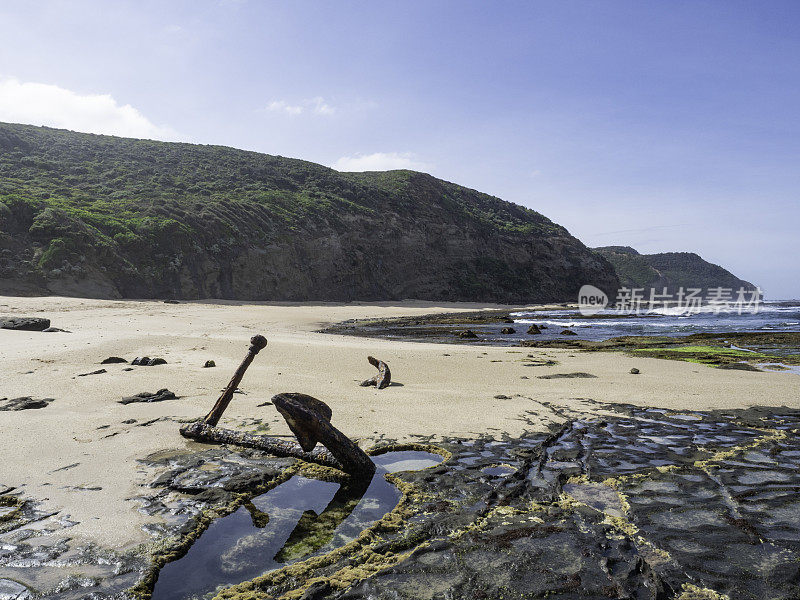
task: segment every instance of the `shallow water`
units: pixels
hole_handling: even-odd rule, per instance
[[[420,451],[388,452],[373,458],[378,470],[369,484],[343,485],[295,476],[238,508],[235,512],[213,522],[191,547],[185,556],[164,566],[161,570],[152,595],[152,600],[186,600],[210,598],[220,589],[317,554],[329,551],[346,544],[396,506],[401,496],[399,490],[385,479],[384,474],[406,470],[419,470],[441,463],[442,456]]]
[[[603,340],[618,336],[641,335],[674,336],[705,332],[731,333],[749,331],[762,332],[800,331],[800,302],[762,302],[757,312],[742,312],[723,310],[716,312],[709,306],[698,312],[687,313],[672,309],[656,309],[652,312],[639,315],[632,315],[612,309],[605,309],[593,318],[575,318],[575,309],[513,313],[512,318],[520,325],[531,323],[544,324],[548,326],[537,339],[560,338],[560,332],[565,328],[572,328],[582,340]],[[523,335],[526,329],[521,327],[517,330],[518,336],[527,339],[531,336]],[[498,335],[500,339],[510,337]]]

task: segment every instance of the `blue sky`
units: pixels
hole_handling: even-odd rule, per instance
[[[588,245],[630,245],[642,252],[694,251],[762,287],[769,298],[800,298],[800,2],[676,1],[420,2],[257,2],[222,0],[213,2],[0,2],[0,120],[53,125],[79,130],[227,145],[315,161],[344,170],[414,168],[534,208],[567,228]]]

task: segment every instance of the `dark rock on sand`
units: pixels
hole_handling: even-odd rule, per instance
[[[641,371],[637,368],[631,368],[630,373],[633,374],[639,374],[640,372]]]
[[[214,360],[208,360],[204,363],[203,368],[211,368],[216,367],[216,364]]]
[[[141,366],[154,366],[158,365],[167,364],[166,360],[162,358],[152,358],[145,356],[143,357],[136,357],[131,363],[132,365]]]
[[[133,396],[125,397],[118,402],[122,404],[126,404],[142,402],[148,403],[153,402],[158,402],[166,400],[177,399],[177,395],[165,388],[157,391],[156,393],[142,392]]]
[[[565,329],[560,332],[561,335],[570,335],[574,336],[578,334],[573,331],[568,329]]]
[[[477,339],[478,337],[476,333],[474,331],[470,330],[466,330],[458,334],[460,338],[465,339]]]
[[[575,372],[571,373],[562,373],[546,375],[538,376],[538,378],[543,379],[558,379],[581,378],[596,378],[597,376],[588,373],[582,372]]]
[[[58,332],[71,333],[71,331],[55,327],[46,327],[48,328],[41,330],[44,332]]]
[[[0,404],[0,411],[14,411],[45,408],[51,402],[55,400],[53,398],[35,399],[28,397],[17,397],[9,400],[5,398],[0,399],[3,404]]]
[[[541,330],[540,327],[535,324],[531,324],[526,333],[532,335],[541,334]]]
[[[128,361],[123,358],[115,356],[112,356],[102,360],[100,364],[108,364],[127,363]]]
[[[102,374],[107,372],[106,369],[99,369],[94,371],[80,374],[76,375],[79,377],[84,377],[89,375]]]
[[[45,318],[33,317],[8,317],[0,320],[0,328],[5,329],[31,331],[44,331],[50,327],[50,320]]]
[[[514,334],[516,330],[512,327],[505,327],[501,329],[501,333],[504,334]]]
[[[170,304],[180,304],[180,302],[176,300],[170,299],[166,300],[163,300],[163,303]]]

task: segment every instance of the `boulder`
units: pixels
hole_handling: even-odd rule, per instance
[[[50,327],[50,320],[45,318],[33,317],[8,317],[0,320],[0,328],[5,329],[31,331],[44,331]]]
[[[128,361],[123,358],[114,356],[112,356],[102,360],[100,364],[107,364],[128,363],[126,362]]]
[[[9,400],[5,398],[0,399],[0,411],[14,411],[45,408],[54,400],[53,398],[35,399],[28,397],[17,397]]]
[[[569,329],[565,329],[560,332],[561,335],[570,335],[575,336],[578,334],[573,331]]]
[[[531,324],[527,331],[527,334],[535,335],[536,334],[541,334],[541,330],[540,327],[535,324]]]
[[[176,394],[165,388],[159,390],[155,393],[146,392],[142,392],[133,396],[124,397],[118,402],[122,404],[126,404],[142,402],[148,403],[153,402],[158,402],[177,398]]]
[[[166,360],[162,358],[152,358],[145,356],[143,357],[136,357],[131,363],[132,365],[141,366],[154,366],[163,364],[167,364]]]
[[[468,329],[458,334],[460,338],[465,339],[476,339],[478,338],[477,334],[473,331]]]
[[[505,327],[501,329],[501,333],[504,334],[514,334],[516,330],[512,327]]]
[[[204,362],[203,368],[211,368],[216,367],[216,364],[214,360],[208,360]]]
[[[630,373],[636,375],[634,374],[639,374],[640,372],[638,368],[631,368],[630,371]]]

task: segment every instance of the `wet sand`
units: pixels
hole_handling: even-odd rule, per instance
[[[345,319],[389,317],[485,308],[477,305],[415,302],[339,304],[248,304],[225,302],[167,304],[156,301],[104,301],[66,298],[0,298],[0,315],[44,316],[71,333],[0,331],[0,397],[55,398],[48,408],[0,413],[0,447],[3,458],[0,485],[19,487],[27,497],[43,500],[43,506],[79,522],[68,531],[71,537],[118,548],[149,540],[140,526],[153,519],[137,512],[134,499],[153,474],[136,460],[153,453],[199,446],[178,435],[179,420],[205,415],[245,354],[251,334],[263,333],[270,341],[251,367],[220,425],[228,427],[253,427],[252,419],[261,419],[273,434],[289,434],[286,426],[271,406],[257,407],[278,392],[299,391],[318,397],[333,407],[333,424],[367,446],[383,437],[408,441],[420,436],[518,435],[543,428],[558,417],[541,402],[580,409],[583,399],[681,410],[749,407],[753,405],[785,405],[800,409],[800,377],[789,373],[759,373],[723,370],[682,362],[629,357],[619,353],[583,353],[566,350],[540,350],[401,342],[320,334],[314,330]],[[357,386],[376,371],[365,360],[369,353],[389,363],[397,385],[381,391]],[[117,400],[144,391],[154,392],[167,387],[181,398],[157,403],[121,405]],[[145,355],[167,359],[167,365],[128,368],[127,364],[99,365],[109,355],[130,359]],[[578,372],[593,374],[595,378],[541,379],[537,376]],[[555,366],[526,366],[526,356],[559,362]],[[107,373],[76,377],[104,367]],[[209,358],[217,363],[215,368],[202,368]],[[639,376],[628,373],[633,366],[641,370]]]

